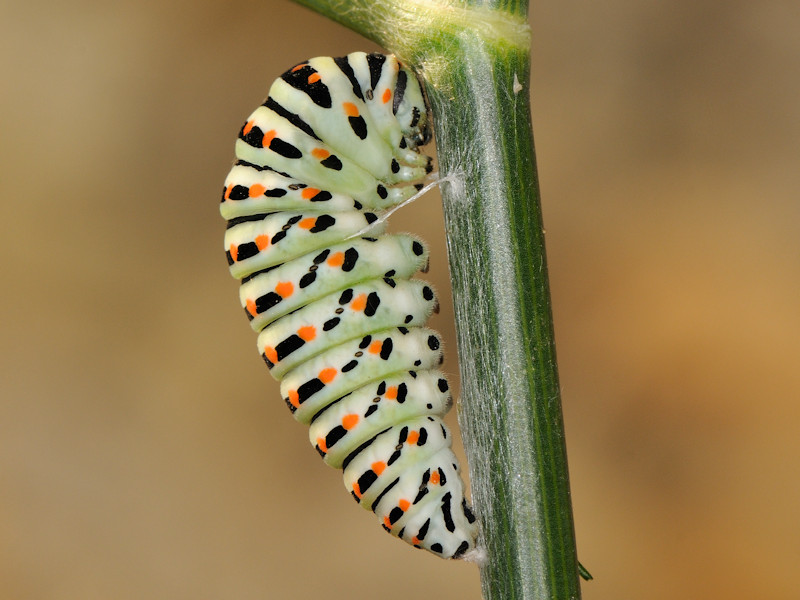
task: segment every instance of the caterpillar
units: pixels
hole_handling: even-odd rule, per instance
[[[424,325],[438,304],[430,285],[410,277],[419,270],[427,270],[428,252],[422,241],[408,234],[386,234],[380,214],[408,199],[422,187],[421,181],[431,170],[431,158],[419,150],[432,136],[425,96],[416,75],[393,56],[358,52],[342,57],[317,57],[292,67],[271,84],[268,97],[246,120],[235,143],[236,161],[225,181],[220,212],[227,221],[225,248],[231,275],[241,280],[240,301],[257,335],[258,350],[272,375],[279,380],[282,397],[296,420],[309,425],[310,441],[328,465],[342,469],[345,486],[361,506],[374,512],[388,533],[445,558],[462,558],[476,548],[477,524],[466,499],[449,432],[441,418],[453,405],[447,379],[437,368],[444,361],[440,337]]]

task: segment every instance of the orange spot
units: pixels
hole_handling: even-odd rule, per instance
[[[420,540],[415,536],[414,536],[411,541],[413,545],[418,545],[420,544]]]
[[[398,504],[398,505],[401,509],[403,512],[407,511],[410,506],[410,502],[409,501],[405,499],[401,499]]]
[[[344,253],[338,252],[330,256],[326,261],[329,266],[334,267],[338,267],[342,265],[344,261]]]
[[[318,447],[322,452],[327,453],[328,449],[324,438],[320,437],[316,439],[316,443]]]
[[[238,261],[237,260],[238,252],[238,248],[235,244],[231,244],[230,247],[229,252],[234,262]]]
[[[293,284],[290,282],[279,282],[275,288],[275,292],[283,298],[285,299],[293,294],[294,288]]]
[[[266,187],[260,184],[253,184],[249,189],[248,194],[250,198],[258,197],[264,194],[266,190]]]
[[[385,396],[388,399],[396,399],[398,390],[396,386],[392,386],[386,391]]]
[[[243,135],[247,135],[253,127],[254,125],[254,121],[252,120],[246,123],[243,129]]]
[[[307,342],[308,342],[314,339],[316,335],[316,330],[314,326],[305,326],[298,329],[297,333],[300,338]]]
[[[392,525],[389,516],[385,516],[387,517],[384,517],[384,525],[389,529],[391,529]]]
[[[317,195],[320,191],[319,189],[313,188],[308,187],[303,189],[301,193],[301,198],[308,200],[312,198]]]
[[[371,463],[371,467],[372,471],[376,473],[376,475],[380,476],[383,471],[384,471],[386,467],[386,463],[381,461]]]
[[[297,391],[295,390],[290,390],[288,395],[290,403],[297,408],[300,404],[299,399],[299,395]]]
[[[373,354],[379,354],[381,351],[383,342],[378,340],[371,343],[369,347],[369,352]]]
[[[249,313],[253,316],[257,316],[257,309],[256,304],[252,299],[248,299],[246,302],[246,308]]]
[[[234,184],[229,184],[226,189],[225,192],[224,197],[227,201],[230,197],[230,194],[234,186],[232,185]]]
[[[356,481],[353,485],[353,490],[356,496],[356,497],[361,498],[362,494],[359,484]]]
[[[314,148],[311,152],[312,156],[319,160],[327,159],[330,155],[330,152],[322,148]]]
[[[264,134],[262,141],[262,147],[267,148],[270,144],[272,140],[276,137],[276,130],[271,130]]]
[[[382,98],[382,102],[385,104],[387,103],[391,100],[392,96],[392,95],[391,91],[387,88],[383,94]]]
[[[362,311],[365,309],[367,300],[367,294],[361,294],[352,301],[350,306],[353,311]]]
[[[343,417],[342,421],[342,425],[344,429],[349,430],[356,426],[359,420],[358,415],[354,414],[348,414]]]
[[[268,360],[274,364],[278,363],[278,358],[277,353],[275,349],[268,346],[264,348],[264,354]],[[291,397],[291,392],[290,395]]]
[[[309,84],[315,83],[321,79],[321,77],[319,73],[314,73],[310,75],[309,76],[307,80]]]
[[[411,445],[415,445],[417,442],[419,438],[419,433],[416,431],[411,431],[408,436],[407,441],[407,443]]]
[[[261,234],[255,238],[255,243],[259,250],[263,250],[269,246],[270,239],[269,236]]]
[[[303,68],[308,64],[306,63],[301,63],[291,69],[291,72],[295,72],[302,69]]]
[[[309,217],[300,221],[298,224],[299,227],[305,229],[310,229],[314,227],[316,223],[316,217]]]
[[[438,485],[440,481],[440,476],[438,470],[434,471],[430,477],[430,483],[434,485]]]
[[[342,104],[345,114],[349,117],[358,117],[359,113],[358,109],[355,104],[349,102],[345,102]]]
[[[319,372],[318,379],[324,384],[328,384],[333,381],[337,374],[337,369],[328,367],[330,368],[326,368]]]

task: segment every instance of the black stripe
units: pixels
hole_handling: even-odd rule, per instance
[[[386,56],[381,54],[374,53],[367,55],[367,60],[370,73],[370,84],[372,89],[374,89],[378,83],[386,60]]]
[[[407,75],[405,71],[401,69],[398,73],[397,80],[394,92],[393,107],[393,114],[396,114],[399,107],[403,99],[407,85]]]
[[[309,65],[305,65],[296,71],[288,71],[281,76],[284,81],[293,87],[307,94],[314,103],[323,108],[331,108],[332,102],[330,92],[327,87],[322,81],[322,78],[312,84],[308,82],[308,77],[318,72]]]
[[[354,95],[358,98],[364,101],[364,98],[361,87],[356,77],[353,69],[349,62],[348,57],[335,57],[334,60],[335,64],[339,67],[342,72],[348,79],[351,83]]]
[[[309,124],[305,121],[297,114],[291,112],[269,96],[263,104],[264,106],[290,122],[296,127],[317,140],[322,141],[316,134]]]
[[[359,446],[344,459],[341,469],[344,470],[353,459],[362,451],[366,448],[370,446],[379,436],[385,433],[391,429],[391,427],[389,427],[380,432]]]
[[[384,489],[372,504],[371,509],[373,512],[376,510],[377,506],[385,494],[386,494],[399,482],[400,478],[399,477],[396,479]]]
[[[442,512],[444,519],[445,525],[447,529],[451,533],[455,531],[455,524],[452,518],[451,511],[451,502],[452,496],[450,492],[449,492],[444,495],[442,502]]]

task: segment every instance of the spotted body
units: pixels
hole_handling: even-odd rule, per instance
[[[375,512],[387,532],[446,558],[458,558],[475,549],[476,525],[466,501],[450,435],[441,418],[452,405],[448,382],[438,368],[443,359],[439,335],[423,326],[438,304],[430,286],[410,276],[427,266],[427,249],[414,236],[385,234],[377,215],[413,196],[430,167],[430,158],[417,149],[431,138],[424,95],[414,74],[389,55],[354,53],[342,58],[318,57],[293,67],[272,84],[268,97],[247,120],[236,143],[236,163],[227,177],[220,210],[228,222],[225,245],[231,273],[242,281],[239,297],[253,328],[258,332],[258,349],[273,376],[281,381],[281,395],[297,420],[310,426],[310,441],[329,465],[343,469],[345,486],[362,506]]]

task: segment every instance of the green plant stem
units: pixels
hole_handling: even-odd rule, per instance
[[[543,232],[529,106],[529,42],[524,19],[528,4],[522,0],[509,0],[472,5],[418,0],[330,0],[299,0],[385,46],[419,69],[426,84],[434,115],[440,175],[450,178],[442,187],[458,339],[462,388],[460,421],[469,460],[474,504],[482,524],[482,542],[489,558],[480,570],[485,600],[563,600],[580,598],[580,593]]]

